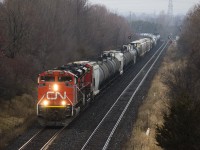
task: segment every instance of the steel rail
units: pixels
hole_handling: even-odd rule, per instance
[[[39,150],[47,150],[48,148],[53,142],[57,137],[67,126],[65,126],[62,128],[52,136],[48,142],[46,142],[46,144]]]
[[[166,45],[165,44],[164,42],[156,52],[143,67],[139,72],[129,84],[120,95],[115,102],[111,107],[103,118],[94,130],[85,143],[82,147],[81,150],[84,150],[92,138],[93,136],[99,128],[109,114],[112,110],[116,104],[122,96],[127,90],[131,85],[137,78],[142,72],[144,69],[156,55],[162,48],[162,47]]]
[[[155,64],[160,57],[160,56],[166,47],[168,43],[167,43],[161,51],[151,66],[141,81],[133,94],[129,100],[126,106],[120,116],[112,130],[105,143],[105,145],[104,145],[102,150],[106,150],[107,149],[111,139],[119,124],[124,115],[133,99],[133,98],[142,85],[149,73],[152,69]]]
[[[43,128],[40,130],[29,139],[26,143],[21,146],[18,150],[22,150],[26,148],[33,140],[35,138],[42,132],[43,132],[45,128]]]
[[[143,67],[135,77],[125,89],[118,98],[109,110],[101,121],[92,133],[86,142],[81,149],[81,150],[85,149],[85,148],[89,142],[90,140],[98,129],[108,115],[112,110],[115,105],[119,100],[119,99],[125,92],[136,79],[142,72],[143,70],[155,56],[160,50],[162,46],[163,48],[164,42],[156,52],[150,59]],[[41,150],[45,150],[49,148],[49,147],[54,141],[58,136],[68,125],[65,126],[54,134],[48,141],[49,142],[46,142],[41,149]],[[34,139],[43,132],[45,128],[44,128],[40,130],[33,136],[24,144],[18,149],[21,150],[22,150],[26,148],[33,140]],[[118,125],[116,125],[115,129],[113,128],[114,129],[109,136],[104,146],[105,148],[106,149],[112,136],[113,133],[114,135],[114,132]],[[121,120],[120,117],[119,119]]]

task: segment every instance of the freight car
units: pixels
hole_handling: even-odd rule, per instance
[[[152,48],[151,41],[149,38],[144,38],[139,40],[131,42],[130,44],[123,46],[122,50],[115,50],[103,51],[100,60],[94,61],[78,61],[74,62],[52,69],[39,74],[38,81],[38,95],[37,112],[38,120],[41,125],[65,125],[79,114],[83,110],[87,107],[97,94],[101,91],[101,87],[103,86],[117,74],[123,74],[123,71],[126,66],[131,63],[136,63],[137,56],[142,56],[148,51]]]
[[[148,38],[152,41],[152,45],[153,47],[156,46],[158,41],[159,41],[160,37],[160,35],[158,34],[142,33],[139,35],[146,38]]]
[[[140,55],[140,57],[144,55],[146,52],[150,51],[150,50],[152,47],[152,43],[150,39],[148,38],[144,38],[136,41],[134,41],[129,44],[133,45],[133,46],[137,51],[139,57]]]

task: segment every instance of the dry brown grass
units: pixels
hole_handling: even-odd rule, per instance
[[[163,116],[162,118],[163,111],[167,111],[167,106],[168,100],[166,92],[167,94],[167,89],[162,82],[162,77],[169,69],[174,68],[181,67],[182,61],[178,58],[177,53],[177,49],[174,44],[169,47],[169,48],[162,64],[154,78],[151,84],[151,86],[145,99],[143,103],[139,109],[138,116],[137,120],[134,126],[130,140],[125,144],[124,149],[131,150],[161,150],[161,148],[160,147],[156,145],[155,133],[156,125],[161,125],[163,121]],[[146,135],[146,132],[149,127],[150,129],[149,135]]]
[[[28,127],[35,119],[35,115],[34,117],[35,111],[34,109],[35,103],[33,99],[30,95],[24,94],[24,95],[16,97],[10,101],[5,101],[1,102],[0,107],[0,149],[3,149],[10,141],[24,132]]]

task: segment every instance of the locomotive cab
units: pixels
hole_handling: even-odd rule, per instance
[[[45,120],[45,122],[58,121],[62,121],[66,119],[68,117],[73,116],[73,106],[75,102],[76,98],[75,100],[74,93],[76,92],[74,87],[77,83],[77,78],[72,74],[68,72],[64,71],[51,70],[43,73],[39,75],[38,80],[38,96],[37,111],[37,115],[40,119],[40,124],[44,124],[45,123],[41,123],[41,120]]]

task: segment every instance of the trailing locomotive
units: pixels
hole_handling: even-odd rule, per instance
[[[65,65],[49,70],[39,74],[38,81],[38,93],[37,114],[40,125],[65,125],[79,114],[82,109],[83,111],[100,91],[101,87],[114,76],[117,74],[122,74],[125,67],[132,62],[132,63],[136,63],[136,58],[144,55],[148,51],[152,48],[153,42],[148,38],[144,38],[137,41],[134,41],[127,45],[123,46],[122,50],[115,50],[105,51],[102,53],[101,60],[95,61],[80,61],[69,63]]]

